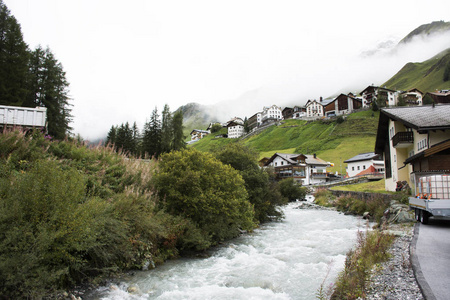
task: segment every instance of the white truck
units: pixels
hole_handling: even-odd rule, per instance
[[[436,219],[450,219],[450,174],[435,174],[431,175],[417,175],[415,178],[415,196],[409,198],[409,204],[410,208],[414,209],[416,220],[424,224],[428,224],[429,218],[432,217]]]
[[[28,128],[46,128],[47,124],[47,108],[43,107],[39,107],[33,108],[26,107],[6,106],[0,105],[0,127],[19,127],[17,126]]]

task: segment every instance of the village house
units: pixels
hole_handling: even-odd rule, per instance
[[[263,107],[263,110],[261,114],[261,124],[273,123],[278,121],[283,120],[283,116],[281,108],[275,105],[273,105],[269,107]]]
[[[226,123],[226,125],[228,132],[228,138],[238,138],[245,134],[244,123],[244,121],[240,118],[236,117]]]
[[[308,100],[306,104],[305,103],[306,113],[306,117],[311,118],[319,118],[324,116],[324,109],[322,103],[321,104],[322,98],[320,98],[320,101],[314,100]]]
[[[282,112],[282,115],[284,120],[291,119],[293,118],[293,108],[289,107],[285,107]]]
[[[211,133],[210,132],[209,130],[204,130],[195,129],[190,132],[191,137],[191,141],[197,141],[201,139],[207,135]]]
[[[295,119],[300,119],[306,116],[306,108],[304,107],[298,106],[294,106],[293,111],[292,118]]]
[[[297,106],[292,107],[294,108],[289,107],[285,107],[282,112],[283,118],[284,119],[300,119],[306,116],[306,109],[305,107]]]
[[[292,178],[303,185],[308,185],[328,182],[333,175],[326,171],[327,167],[331,167],[331,164],[319,158],[314,153],[313,155],[295,154],[291,154],[275,153],[271,158],[264,158],[260,161],[264,161],[263,167],[273,167],[278,180],[288,178]]]
[[[442,91],[433,92],[429,92],[424,95],[426,96],[430,96],[433,100],[435,104],[439,104],[450,103],[450,90],[440,90]]]
[[[372,152],[368,153],[362,153],[344,161],[344,163],[347,163],[346,172],[346,177],[359,177],[363,176],[367,177],[371,179],[379,179],[383,178],[384,172],[384,163],[380,155],[379,155]]]
[[[375,100],[379,103],[383,103],[386,106],[393,106],[397,105],[397,101],[398,95],[397,91],[391,90],[386,88],[370,85],[359,94],[362,96],[362,107],[370,107]]]
[[[249,118],[248,121],[247,120],[249,130],[251,131],[260,126],[262,121],[262,114],[260,111]]]
[[[450,105],[446,104],[426,106],[418,106],[387,108],[381,109],[380,114],[375,147],[375,153],[383,156],[385,164],[385,188],[389,191],[395,191],[397,186],[397,181],[406,181],[410,186],[414,186],[415,180],[415,176],[420,174],[438,172],[450,173]]]
[[[402,100],[406,105],[410,106],[415,105],[419,105],[419,106],[423,104],[423,92],[415,88],[407,91],[401,92],[399,96],[399,101]]]

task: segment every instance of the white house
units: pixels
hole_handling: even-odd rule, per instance
[[[228,130],[228,138],[238,138],[245,134],[244,125],[243,119],[236,117],[227,122],[226,126]]]
[[[261,113],[261,123],[265,123],[266,122],[283,120],[283,118],[282,109],[279,107],[275,105],[273,105],[269,107],[263,107],[263,111]]]
[[[190,134],[191,136],[191,141],[196,141],[201,139],[207,135],[211,133],[209,132],[211,131],[205,130],[193,129]]]
[[[298,106],[294,106],[293,111],[292,119],[300,119],[306,116],[306,109],[303,107]]]
[[[291,178],[303,185],[307,185],[320,183],[324,183],[330,179],[330,174],[326,170],[331,164],[319,158],[315,155],[291,154],[275,153],[272,157],[267,160],[265,160],[264,167],[273,167],[278,179]]]
[[[423,103],[423,94],[420,90],[416,89],[412,89],[401,93],[399,97],[401,97],[407,105],[416,105],[421,106]]]
[[[398,96],[398,92],[396,91],[381,87],[370,85],[359,94],[362,96],[362,103],[363,107],[370,107],[373,102],[378,100],[378,102],[382,101],[386,106],[394,106],[397,104]]]
[[[369,153],[365,153],[359,154],[349,159],[344,161],[344,163],[347,163],[347,177],[363,176],[367,176],[371,175],[377,177],[379,174],[381,177],[384,173],[384,161],[382,160],[380,155],[374,153],[373,151]]]
[[[324,110],[323,106],[319,101],[315,100],[308,100],[305,106],[306,108],[306,117],[323,117],[324,115]]]

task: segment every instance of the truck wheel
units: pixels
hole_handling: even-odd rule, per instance
[[[429,220],[429,213],[426,211],[421,210],[420,217],[420,222],[425,225],[428,224]]]

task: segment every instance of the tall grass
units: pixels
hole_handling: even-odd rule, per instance
[[[377,264],[387,260],[390,257],[388,251],[394,240],[394,236],[385,233],[381,231],[376,230],[374,231],[358,232],[357,243],[355,249],[350,250],[346,255],[345,268],[339,275],[332,294],[331,299],[336,300],[352,300],[365,297],[368,279],[370,275],[372,268]]]

